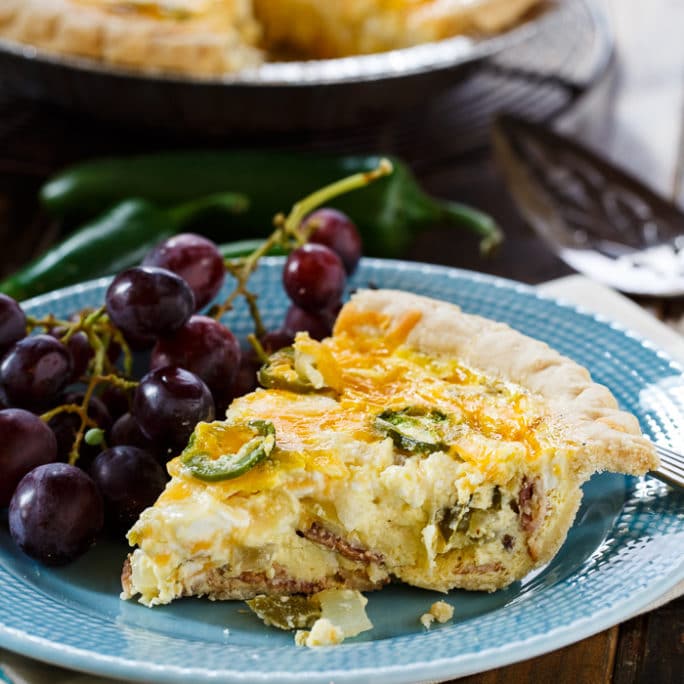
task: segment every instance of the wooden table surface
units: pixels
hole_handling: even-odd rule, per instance
[[[599,88],[562,119],[562,127],[625,166],[661,192],[684,204],[684,2],[680,0],[602,0],[616,33],[619,60]],[[0,275],[7,273],[47,246],[59,236],[59,228],[49,223],[37,209],[36,190],[52,171],[74,160],[93,154],[164,147],[175,142],[151,131],[140,134],[91,121],[2,95],[0,90],[0,240],[4,248],[0,254]],[[468,684],[521,684],[525,682],[553,682],[559,684],[637,683],[680,684],[684,681],[684,597],[665,606],[565,648],[529,661],[459,680]],[[474,239],[437,228],[421,236],[411,252],[411,259],[473,268],[535,284],[571,272],[539,240],[518,217],[489,153],[474,153],[466,159],[419,167],[421,181],[431,193],[464,201],[488,209],[505,227],[508,240],[496,260],[481,262]],[[684,334],[682,299],[668,302],[643,301]]]

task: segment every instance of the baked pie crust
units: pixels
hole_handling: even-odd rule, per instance
[[[0,36],[62,54],[93,58],[124,67],[202,75],[232,72],[261,64],[263,57],[257,46],[261,35],[259,26],[253,17],[251,0],[0,0]]]
[[[124,599],[138,595],[146,605],[166,603],[180,596],[206,595],[213,599],[244,599],[260,594],[309,594],[328,589],[378,589],[391,580],[445,592],[455,588],[490,591],[502,588],[552,559],[564,541],[580,504],[582,484],[598,470],[642,475],[658,465],[652,444],[642,435],[636,417],[620,410],[610,390],[593,382],[587,370],[547,346],[500,323],[462,312],[454,305],[398,291],[361,291],[341,310],[332,337],[319,343],[300,333],[292,351],[282,352],[262,370],[261,380],[267,387],[233,401],[225,422],[199,425],[190,451],[168,464],[172,479],[156,504],[145,511],[128,536],[137,549],[127,559],[122,577]],[[198,449],[213,458],[223,453],[233,431],[255,420],[275,426],[275,447],[268,458],[240,476],[218,482],[204,482],[190,469],[188,455]]]

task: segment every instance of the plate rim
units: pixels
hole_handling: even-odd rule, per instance
[[[453,266],[403,259],[396,259],[362,256],[361,263],[382,268],[384,265],[412,270],[419,268],[425,272],[448,276],[450,272],[477,282],[481,282],[527,294],[594,320],[626,335],[635,340],[642,346],[657,354],[661,359],[679,373],[684,374],[684,363],[680,362],[645,336],[624,324],[569,300],[539,291],[536,286],[505,277]],[[53,300],[107,285],[115,276],[101,276],[55,290],[21,301],[20,306],[41,306]],[[263,256],[260,262],[266,264],[284,264],[285,256]]]
[[[142,674],[167,682],[184,682],[191,676],[197,681],[266,682],[277,676],[280,682],[317,682],[332,679],[339,684],[363,681],[363,677],[370,676],[380,684],[408,684],[443,677],[464,676],[496,668],[538,656],[592,635],[636,615],[684,579],[684,562],[639,593],[637,598],[629,600],[629,611],[625,611],[626,599],[544,633],[538,633],[525,639],[475,652],[409,664],[357,668],[351,671],[339,670],[319,670],[294,673],[279,671],[242,673],[234,670],[208,670],[174,665],[147,663],[144,673],[140,672],[140,662],[62,644],[0,623],[0,646],[7,649],[50,664],[105,676],[134,680]],[[539,292],[532,286],[505,278],[453,267],[402,260],[363,258],[367,265],[378,268],[418,270],[422,273],[446,277],[459,277],[524,294],[592,319],[630,337],[656,355],[678,374],[683,373],[682,366],[653,343],[621,324],[556,297]],[[111,277],[103,277],[63,288],[22,302],[22,306],[41,306],[68,296],[103,288],[111,281]],[[284,257],[268,257],[263,262],[274,267],[283,263]],[[454,660],[458,660],[459,667],[457,676],[453,672]],[[354,648],[352,643],[335,648]]]

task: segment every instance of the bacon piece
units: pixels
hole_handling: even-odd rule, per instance
[[[384,563],[384,557],[379,553],[356,546],[340,537],[321,525],[317,522],[313,522],[307,530],[296,532],[301,536],[326,547],[336,552],[349,560],[366,564],[375,563],[380,564]]]
[[[519,517],[521,528],[528,533],[528,550],[530,557],[536,561],[538,556],[534,542],[532,538],[534,534],[539,528],[544,519],[546,512],[546,501],[541,483],[538,479],[531,480],[524,476],[518,498],[519,513]]]
[[[521,488],[519,492],[518,499],[519,516],[522,529],[528,532],[533,532],[534,520],[534,505],[533,500],[535,493],[535,481],[530,481],[526,475],[523,479]]]
[[[189,580],[184,588],[183,594],[188,596],[205,594],[216,600],[251,598],[259,594],[312,594],[327,589],[338,589],[345,588],[369,591],[380,589],[388,580],[373,581],[362,571],[341,571],[331,576],[324,576],[317,580],[307,581],[292,577],[280,566],[274,563],[272,576],[265,573],[248,571],[231,577],[231,569],[227,566],[212,569]]]
[[[260,594],[312,594],[327,589],[356,589],[360,591],[369,591],[381,589],[390,579],[371,580],[363,570],[341,570],[333,576],[324,576],[314,581],[301,580],[288,575],[284,568],[276,564],[273,568],[273,573],[257,572],[244,572],[234,577],[229,566],[223,566],[199,573],[187,579],[179,596],[207,595],[214,600],[248,599]],[[129,555],[124,562],[121,578],[123,593],[127,599],[134,596],[131,580],[131,564]]]
[[[121,577],[121,581],[123,592],[127,599],[133,597],[132,590],[132,569],[129,554],[126,558],[122,570]]]
[[[457,575],[465,574],[469,575],[476,574],[486,574],[494,572],[502,572],[504,568],[503,564],[497,561],[479,565],[475,564],[458,565],[453,568],[453,573]]]

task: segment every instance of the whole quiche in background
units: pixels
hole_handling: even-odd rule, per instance
[[[299,59],[328,58],[385,51],[442,39],[461,34],[492,34],[508,29],[541,0],[347,0],[343,2],[312,0],[0,0],[0,37],[56,53],[92,58],[110,64],[145,70],[210,75],[234,72],[258,66],[271,58],[293,57]]]

